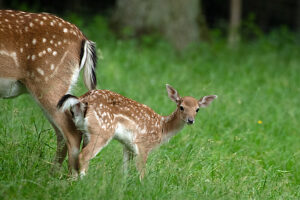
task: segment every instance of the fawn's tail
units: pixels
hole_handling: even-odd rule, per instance
[[[67,110],[69,110],[72,116],[72,118],[78,130],[86,130],[85,115],[86,117],[87,109],[87,103],[84,103],[79,100],[78,97],[68,94],[66,94],[60,99],[57,105],[57,107],[60,111],[64,112]]]
[[[57,105],[57,108],[61,111],[63,112],[67,110],[70,110],[70,108],[74,107],[74,106],[79,104],[80,105],[81,103],[77,97],[70,94],[67,94],[63,96],[59,101]]]

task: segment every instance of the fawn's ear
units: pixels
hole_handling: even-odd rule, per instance
[[[217,96],[215,95],[208,95],[210,96],[205,96],[203,97],[198,101],[199,107],[207,107],[213,100],[217,98]]]
[[[169,98],[173,101],[178,104],[180,101],[180,97],[178,93],[174,88],[167,84],[166,83],[166,87],[168,94]]]

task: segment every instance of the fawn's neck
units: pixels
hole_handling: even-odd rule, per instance
[[[171,115],[164,117],[163,116],[162,127],[163,132],[162,135],[162,141],[167,141],[173,136],[177,133],[184,127],[185,123],[184,121],[180,119],[179,111],[177,108]]]

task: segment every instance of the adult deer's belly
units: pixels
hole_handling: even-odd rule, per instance
[[[24,85],[18,81],[13,79],[5,78],[0,78],[0,98],[12,98],[17,96],[21,94],[26,92],[26,89]]]

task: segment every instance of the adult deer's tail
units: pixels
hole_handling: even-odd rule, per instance
[[[84,66],[84,82],[86,86],[89,90],[97,88],[96,87],[97,83],[95,70],[96,70],[97,59],[96,48],[95,43],[89,40],[83,40],[81,49],[80,60],[80,71]]]

